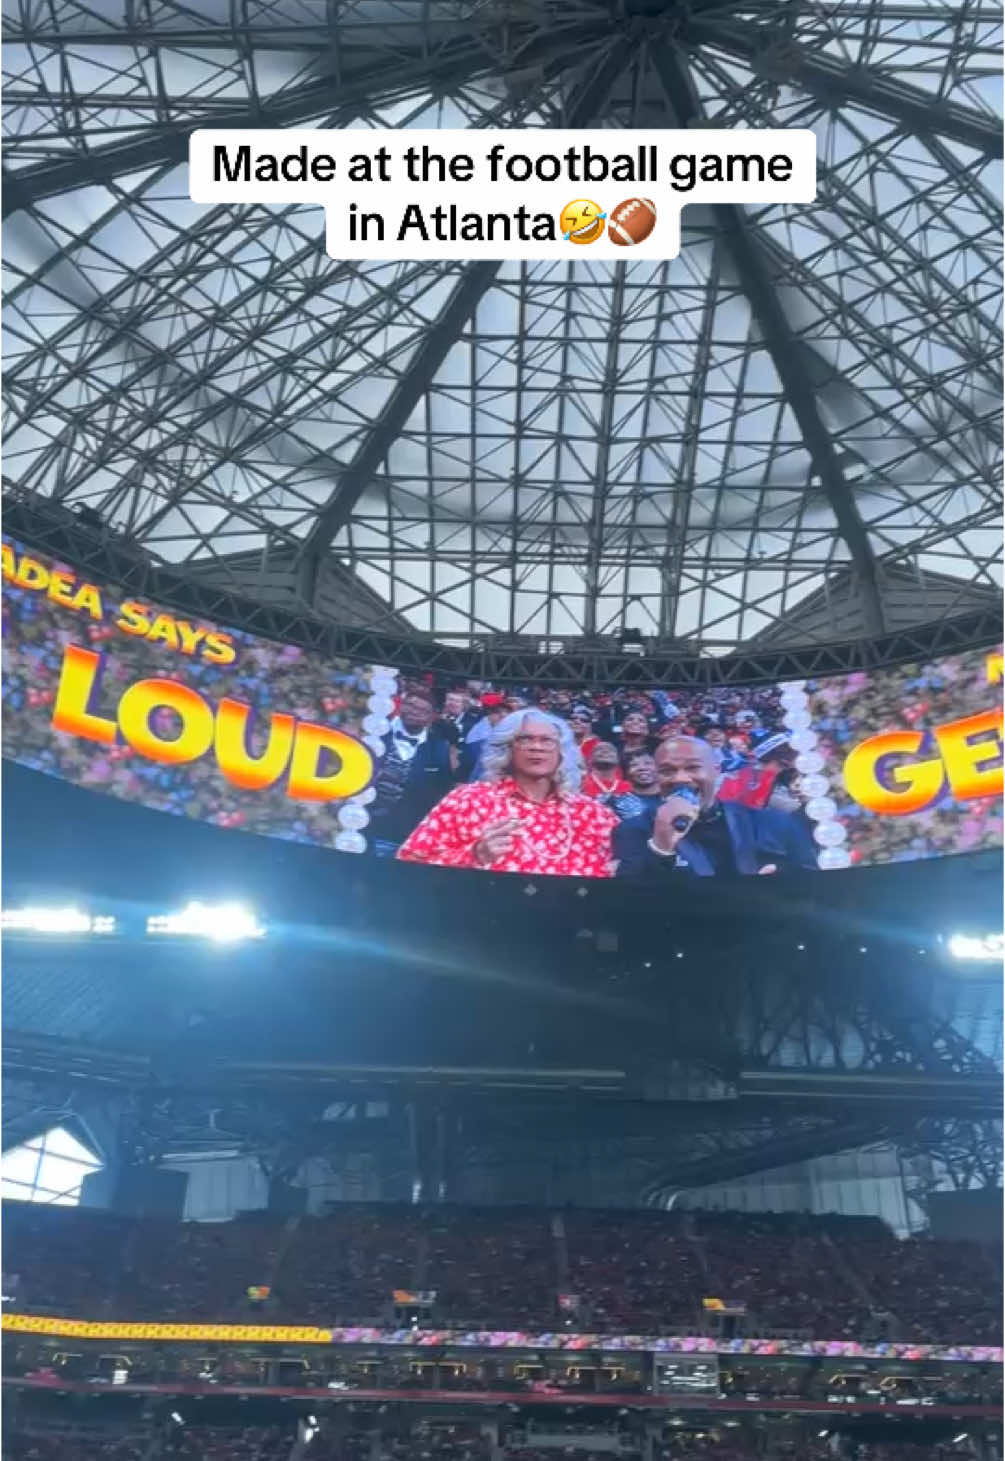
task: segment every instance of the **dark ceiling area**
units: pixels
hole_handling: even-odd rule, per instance
[[[7,939],[6,1026],[123,1046],[151,1048],[200,1012],[216,1010],[214,1032],[231,1051],[263,1057],[270,1048],[288,1057],[337,1051],[340,1059],[415,1061],[510,1063],[525,1056],[538,1028],[566,1063],[575,1047],[613,1048],[618,1027],[624,1049],[635,1049],[657,1007],[682,1029],[681,992],[724,987],[736,972],[811,970],[816,978],[867,967],[925,986],[929,978],[960,975],[940,940],[959,930],[982,933],[1001,925],[999,859],[995,853],[873,869],[693,888],[670,896],[644,888],[516,878],[357,862],[329,851],[244,835],[125,805],[5,763],[3,821],[6,906],[64,903],[117,917],[118,936],[53,947],[44,940]],[[144,935],[147,917],[175,910],[192,899],[247,902],[270,929],[254,946],[198,951]],[[208,1029],[186,1037],[205,1045]]]

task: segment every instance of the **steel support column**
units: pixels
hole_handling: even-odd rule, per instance
[[[875,557],[851,489],[842,472],[829,432],[821,419],[816,399],[799,359],[794,336],[777,293],[767,262],[739,206],[719,205],[716,214],[757,325],[826,496],[831,505],[841,534],[848,548],[858,576],[865,622],[870,633],[882,633],[885,625]],[[653,61],[677,124],[683,128],[703,125],[706,120],[680,52],[662,40],[653,47]]]
[[[431,384],[451,349],[476,311],[478,303],[495,279],[502,262],[493,260],[467,265],[443,312],[430,329],[406,373],[401,378],[376,423],[343,473],[331,498],[321,510],[304,546],[299,587],[302,601],[313,605],[319,564],[335,536],[347,524],[355,506],[411,414]],[[591,74],[582,76],[577,98],[569,109],[564,125],[574,129],[587,125],[603,107],[611,89],[628,64],[638,44],[634,33],[609,46]]]

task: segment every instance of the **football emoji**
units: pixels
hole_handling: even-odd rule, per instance
[[[656,219],[655,207],[651,200],[634,197],[621,202],[610,214],[608,220],[608,231],[611,241],[617,245],[626,246],[637,245],[649,237],[655,227]]]

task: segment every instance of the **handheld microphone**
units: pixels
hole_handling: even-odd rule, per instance
[[[696,789],[687,785],[683,785],[674,789],[668,794],[677,797],[690,803],[696,808],[700,808],[701,802],[700,795]],[[679,834],[685,833],[692,826],[695,819],[684,814],[680,814],[671,819],[671,827]]]

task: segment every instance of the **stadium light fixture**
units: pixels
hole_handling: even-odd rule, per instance
[[[220,943],[231,943],[265,937],[265,928],[259,924],[254,912],[239,904],[233,903],[210,905],[193,900],[180,912],[153,916],[147,919],[146,934],[180,937],[197,937]]]
[[[988,934],[979,937],[958,933],[952,935],[948,941],[949,952],[955,959],[994,962],[1001,962],[1005,953],[1005,937],[1002,933]]]
[[[112,916],[92,916],[70,907],[63,908],[25,907],[0,911],[0,925],[4,932],[26,932],[57,936],[101,934],[114,933],[117,921]]]

